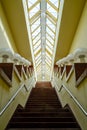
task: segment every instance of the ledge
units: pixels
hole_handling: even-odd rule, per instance
[[[26,72],[26,68],[27,67],[23,66],[22,71],[24,76],[24,80],[26,80],[28,77]]]
[[[22,65],[15,65],[16,68],[20,76],[22,76]]]
[[[28,67],[29,73],[31,76],[33,71],[33,66],[32,65]]]
[[[66,65],[66,81],[68,81],[74,69],[73,65]]]
[[[57,75],[58,71],[59,67],[58,69],[58,65],[54,65],[54,74]]]
[[[62,67],[61,68],[61,76],[64,70],[64,66]]]
[[[74,64],[75,72],[76,84],[76,88],[87,76],[87,63],[76,63]]]
[[[23,66],[24,68],[25,73],[27,74],[27,66]]]
[[[65,66],[61,67],[60,68],[61,79],[62,79],[65,72]]]
[[[0,63],[0,73],[1,77],[5,80],[5,82],[11,86],[12,86],[12,82],[13,72],[13,63]]]
[[[68,75],[72,67],[72,65],[66,65],[66,77],[68,77]]]

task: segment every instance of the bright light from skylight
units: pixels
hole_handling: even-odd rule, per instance
[[[22,0],[23,2],[24,9],[25,13],[26,21],[28,30],[30,46],[31,46],[31,50],[33,59],[34,68],[36,79],[37,80],[42,80],[40,81],[47,80],[51,80],[52,73],[54,60],[56,49],[57,42],[58,36],[58,31],[60,24],[64,0]]]

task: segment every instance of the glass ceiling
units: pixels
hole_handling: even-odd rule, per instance
[[[55,53],[56,49],[55,48],[57,43],[56,36],[58,40],[58,34],[57,30],[59,15],[60,15],[61,1],[63,4],[63,0],[24,0],[24,3],[22,3],[26,5],[25,9],[26,8],[28,13],[27,14],[27,23],[29,35],[29,39],[31,47],[33,61],[35,74],[37,80],[40,81],[50,81],[51,79],[52,73],[52,69],[54,62]]]

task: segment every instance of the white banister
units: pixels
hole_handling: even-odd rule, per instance
[[[64,64],[65,65],[67,63],[69,63],[73,65],[73,62],[74,64],[75,60],[80,59],[80,62],[83,63],[87,62],[85,59],[86,57],[87,59],[87,48],[77,48],[74,52],[73,54],[70,54],[65,57],[62,59],[61,59],[55,63],[58,65]],[[62,89],[63,87],[65,89],[75,102],[83,112],[87,117],[87,112],[86,111],[76,98],[75,96],[74,98],[74,96],[67,87],[63,84],[58,90],[60,92]],[[72,71],[74,69],[72,65]],[[57,85],[57,83],[55,82],[56,87]]]
[[[11,98],[8,102],[3,108],[0,112],[0,117],[8,107],[13,101],[18,94],[21,90],[23,87],[24,87],[27,92],[28,92],[30,88],[25,85],[27,84],[23,83],[20,87],[19,85],[19,88]],[[34,83],[34,78],[32,78],[31,80],[30,78],[29,86],[32,86],[32,83],[34,86],[33,81]]]
[[[0,112],[0,117],[8,107],[12,102],[21,90],[24,86],[25,88],[25,84],[23,83],[16,92],[9,101]]]
[[[74,98],[74,96],[67,87],[63,84],[62,87],[63,85],[63,87],[68,93],[72,98],[82,111],[87,117],[87,112],[86,111],[76,98],[75,96]]]
[[[87,116],[87,112],[86,111],[76,98],[70,91],[63,83],[62,85],[58,90],[60,93],[63,87],[72,98],[74,101],[78,106],[85,115]],[[56,82],[56,87],[58,87],[56,81],[55,84]]]

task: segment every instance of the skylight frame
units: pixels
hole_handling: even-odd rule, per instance
[[[37,47],[41,45],[41,41],[39,39],[38,43],[37,41],[33,47],[34,50],[38,48]]]
[[[45,45],[44,49],[38,50],[36,54],[34,54],[36,51],[37,48],[40,48],[40,46],[38,46],[35,48],[35,45],[37,45],[38,41],[40,40],[41,37],[44,37],[41,35],[38,37],[39,34],[37,33],[36,37],[34,37],[34,39],[31,36],[29,37],[30,38],[30,47],[31,47],[31,50],[33,50],[31,51],[33,56],[32,57],[33,57],[33,63],[35,63],[36,58],[38,60],[39,55],[42,55],[43,58],[42,51],[45,51],[50,56],[50,59],[52,59],[52,64],[50,68],[50,64],[48,63],[49,65],[48,65],[50,69],[50,71],[53,66],[53,63],[54,63],[54,54],[55,54],[55,51],[54,50],[56,49],[56,45],[57,45],[57,39],[58,39],[58,37],[56,37],[56,35],[59,36],[57,35],[58,34],[58,30],[57,33],[56,32],[57,29],[55,29],[54,34],[53,35],[54,35],[54,39],[53,36],[52,37],[50,37],[50,34],[48,30],[48,35],[49,35],[49,37],[53,39],[53,41],[52,42],[50,42],[51,40],[48,39],[47,37],[45,37],[45,41],[48,41],[48,42],[45,42],[45,44],[48,44],[48,45]],[[50,11],[49,8],[46,11],[43,16],[45,16],[45,18],[48,18],[50,20],[50,22],[52,22],[53,27],[55,25],[55,28],[60,28],[58,27],[58,21],[59,21],[59,18],[58,19],[60,11],[61,10],[61,12],[62,12],[62,9],[63,9],[63,2],[64,2],[64,0],[58,0],[60,1],[59,4],[60,7],[57,7],[56,4],[54,4],[56,2],[56,0],[53,0],[53,1],[50,0],[37,0],[35,1],[35,0],[32,0],[33,4],[31,4],[30,9],[27,4],[27,6],[28,11],[32,11],[33,8],[35,8],[35,6],[39,4],[39,6],[41,1],[46,1],[48,3],[48,5],[50,5],[57,13],[58,14],[58,17],[57,18],[54,18],[55,16],[52,15],[52,13]],[[28,25],[32,26],[30,28],[33,27],[33,24],[40,18],[41,19],[41,10],[37,10],[35,13],[31,18],[29,17],[29,13],[28,13],[28,17],[29,17],[29,24]],[[39,23],[36,27],[34,27],[34,29],[29,29],[30,32],[29,32],[29,35],[30,35],[30,33],[34,36],[33,34],[35,30],[37,30],[38,27],[40,26],[43,26]],[[34,69],[35,69],[35,76],[36,76],[36,79],[40,79],[41,78],[41,74],[42,72],[40,73],[40,75],[39,75],[40,77],[37,77],[37,73],[35,68],[36,68],[37,65],[36,64],[34,64]],[[46,59],[48,59],[49,60],[49,58],[47,58],[45,59],[46,56],[46,54],[44,55],[44,60],[45,60],[45,66],[47,66],[47,62]],[[49,25],[48,24],[46,24],[46,29],[48,27],[53,32],[54,28],[52,29],[51,26],[49,27]],[[47,46],[48,46],[48,48],[50,48],[50,45],[51,45],[51,49],[50,50],[49,49],[47,49]],[[50,50],[52,50],[53,53],[50,53]],[[41,61],[40,66],[43,62]],[[25,0],[22,0],[22,1],[25,1]],[[26,1],[29,1],[29,0],[26,0]],[[52,50],[52,47],[53,47],[53,50]],[[47,76],[45,75],[45,77]],[[51,79],[51,77],[49,79]],[[55,1],[53,2],[53,1]],[[32,30],[34,30],[32,31]],[[42,48],[42,46],[41,47]],[[43,71],[41,70],[41,71]],[[30,0],[31,1],[31,0]],[[24,3],[24,2],[23,2]],[[26,2],[27,3],[27,2]],[[40,7],[41,7],[41,6]],[[61,8],[61,9],[60,8]],[[61,13],[62,14],[62,13]],[[61,17],[60,17],[61,18]],[[41,21],[41,20],[40,20]],[[38,27],[37,26],[38,26]],[[32,32],[33,32],[33,33]],[[40,32],[41,33],[41,32]],[[49,43],[49,44],[48,44]],[[34,49],[33,48],[34,48]],[[53,69],[52,69],[53,70]]]

